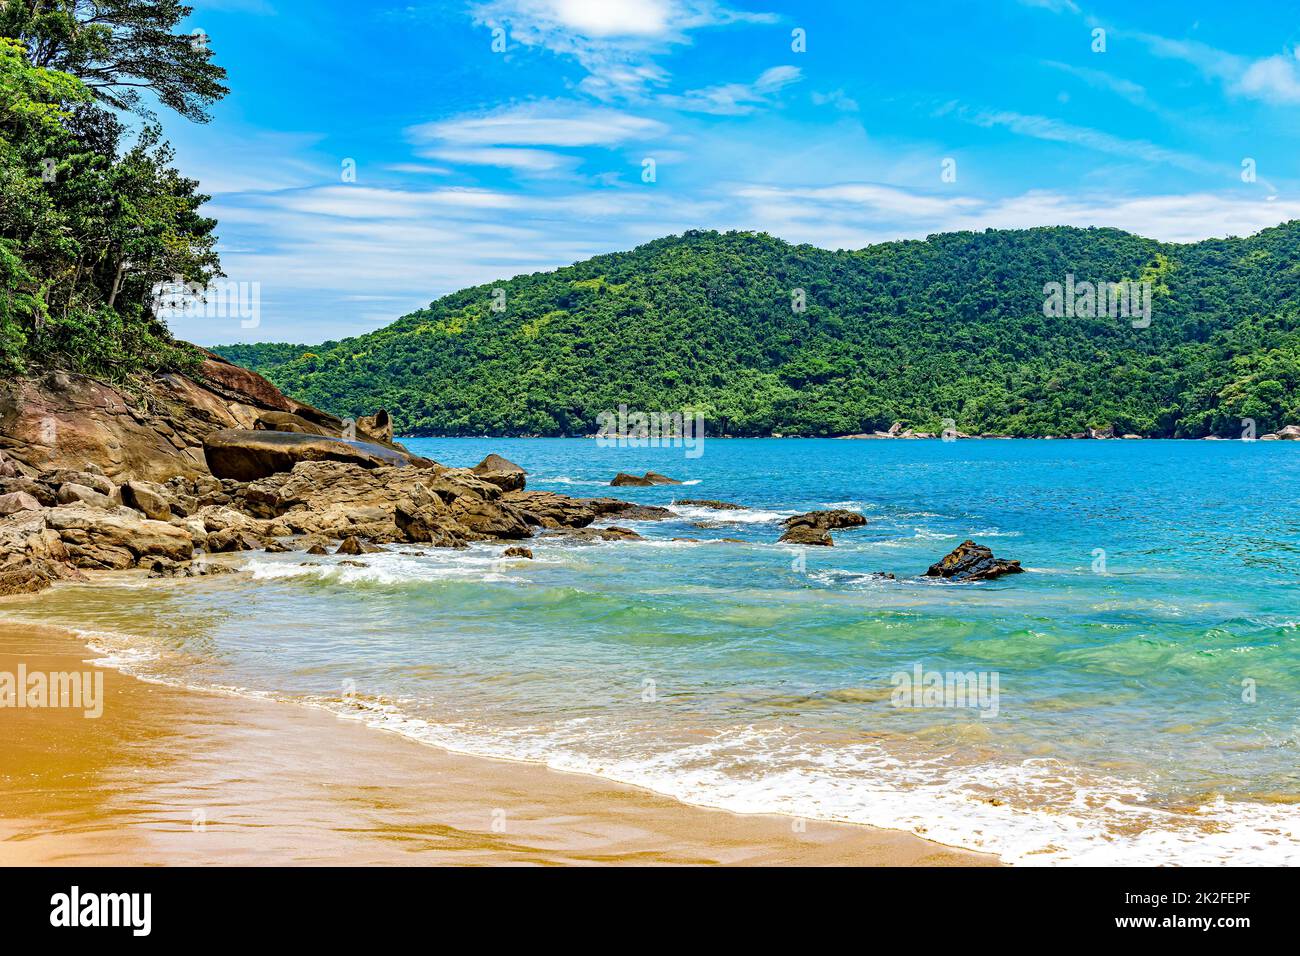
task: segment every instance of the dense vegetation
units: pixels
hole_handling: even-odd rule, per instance
[[[1255,419],[1259,433],[1300,420],[1300,228],[1298,221],[1246,238],[1166,245],[1113,229],[1046,228],[950,234],[838,252],[788,244],[764,234],[692,232],[549,272],[457,292],[372,334],[316,346],[270,344],[221,347],[229,359],[265,373],[286,392],[346,416],[388,407],[407,434],[580,434],[593,432],[602,410],[703,410],[714,433],[834,435],[884,429],[897,419],[920,430],[939,431],[947,418],[964,431],[1027,435],[1066,434],[1099,425],[1152,436],[1241,435],[1243,418]],[[1064,282],[1067,272],[1087,281],[1151,280],[1155,291],[1151,325],[1140,329],[1124,318],[1045,318],[1044,283]],[[794,289],[805,290],[806,311],[791,308]],[[504,310],[493,309],[497,289],[505,289]]]
[[[164,368],[189,368],[196,360],[193,349],[175,341],[153,312],[155,285],[178,278],[202,285],[219,273],[212,219],[201,216],[197,183],[179,174],[147,103],[156,101],[193,120],[206,120],[206,107],[226,92],[220,81],[225,76],[200,38],[175,31],[189,9],[171,0],[66,0],[58,3],[6,3],[0,10],[0,372],[12,375],[56,366],[120,382]],[[129,137],[123,110],[133,110],[137,131]]]

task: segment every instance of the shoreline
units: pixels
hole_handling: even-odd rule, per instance
[[[94,663],[95,654],[75,632],[5,620],[0,602],[0,671],[87,671],[104,674],[104,716],[94,720],[73,709],[1,710],[7,752],[0,778],[6,811],[0,819],[0,865],[602,865],[999,865],[995,856],[940,845],[903,831],[770,815],[750,815],[692,806],[641,788],[532,763],[459,754],[305,706],[152,682]]]

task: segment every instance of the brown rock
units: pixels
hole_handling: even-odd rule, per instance
[[[518,546],[512,546],[504,550],[502,556],[506,558],[518,558],[533,559],[534,556],[532,550],[526,547]]]
[[[11,595],[38,592],[49,587],[52,582],[51,575],[35,564],[29,563],[18,566],[0,568],[0,597]]]
[[[834,529],[858,527],[866,524],[866,518],[857,513],[841,509],[815,511],[785,519],[783,523],[786,530],[779,539],[780,542],[788,543],[830,546],[834,543],[828,532]]]
[[[718,510],[746,510],[746,506],[723,501],[708,499],[675,499],[673,505],[703,507]]]
[[[523,468],[496,454],[490,454],[472,469],[473,473],[484,480],[497,486],[504,492],[520,491],[525,487],[526,473]]]
[[[289,472],[299,462],[326,461],[355,464],[366,468],[412,465],[432,466],[431,462],[373,443],[285,432],[225,429],[210,434],[205,438],[203,446],[205,459],[212,474],[220,478],[228,478],[240,481],[255,481],[279,472]]]
[[[530,525],[549,528],[566,527],[584,527],[592,523],[597,516],[596,511],[586,505],[583,501],[550,492],[521,490],[510,492],[502,496],[501,500],[519,511]]]
[[[39,511],[42,507],[41,503],[31,495],[21,490],[0,495],[0,515],[7,515],[22,511]]]
[[[957,581],[972,581],[992,579],[1003,575],[1023,573],[1020,562],[995,558],[989,548],[968,539],[925,572],[926,576],[940,577]]]
[[[828,531],[824,528],[807,525],[798,525],[788,529],[780,538],[779,542],[804,545],[833,546],[833,540]]]
[[[325,428],[291,412],[277,411],[266,411],[259,413],[253,424],[254,430],[264,430],[334,437],[338,437],[336,433],[332,433]]]
[[[335,554],[358,555],[382,552],[386,549],[365,542],[353,535],[345,538],[336,549]]]
[[[390,415],[385,409],[379,409],[374,415],[357,417],[355,424],[358,433],[375,441],[386,444],[392,443],[394,432],[393,423]]]
[[[169,521],[172,517],[172,510],[162,486],[141,480],[130,480],[120,487],[124,505],[139,511],[152,520]]]
[[[60,486],[56,499],[59,505],[85,505],[110,510],[118,508],[119,504],[112,498],[83,485],[73,482],[67,482]]]
[[[647,471],[643,477],[620,472],[615,477],[610,483],[613,486],[636,486],[640,487],[662,485],[681,484],[682,482],[658,473]]]

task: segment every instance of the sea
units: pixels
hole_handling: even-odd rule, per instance
[[[144,678],[317,707],[456,752],[533,762],[631,784],[699,806],[896,828],[1023,865],[1300,864],[1300,443],[1187,441],[706,439],[700,449],[608,447],[589,439],[407,439],[409,449],[450,466],[470,466],[493,451],[526,468],[528,487],[578,496],[614,496],[671,509],[672,520],[624,523],[644,540],[591,543],[540,537],[528,542],[534,559],[504,558],[502,543],[452,550],[405,544],[357,559],[249,552],[231,558],[249,573],[208,578],[71,585],[6,603],[1,617],[67,626],[85,635],[101,661]],[[925,570],[968,538],[1022,564],[1026,573],[973,584],[924,576]],[[836,531],[832,548],[780,544],[783,518],[829,507],[862,513],[866,526]],[[681,485],[610,488],[614,474],[652,470],[681,480]],[[683,499],[722,499],[739,509],[673,503]]]

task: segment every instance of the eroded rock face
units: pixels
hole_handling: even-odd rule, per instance
[[[243,482],[255,481],[279,472],[289,472],[299,462],[328,461],[357,464],[367,468],[387,466],[432,465],[429,461],[377,444],[318,435],[309,435],[291,432],[237,429],[224,429],[207,435],[203,443],[204,456],[209,469],[214,476]]]
[[[193,546],[190,533],[169,523],[147,520],[131,509],[120,507],[112,511],[84,506],[57,507],[39,513],[47,529],[56,532],[66,552],[69,563],[78,568],[118,570],[135,567],[142,557],[161,557],[185,562],[193,556]]]
[[[971,540],[967,540],[926,571],[926,576],[940,577],[957,581],[973,581],[993,579],[1003,575],[1023,573],[1020,562],[995,558],[990,549]]]

